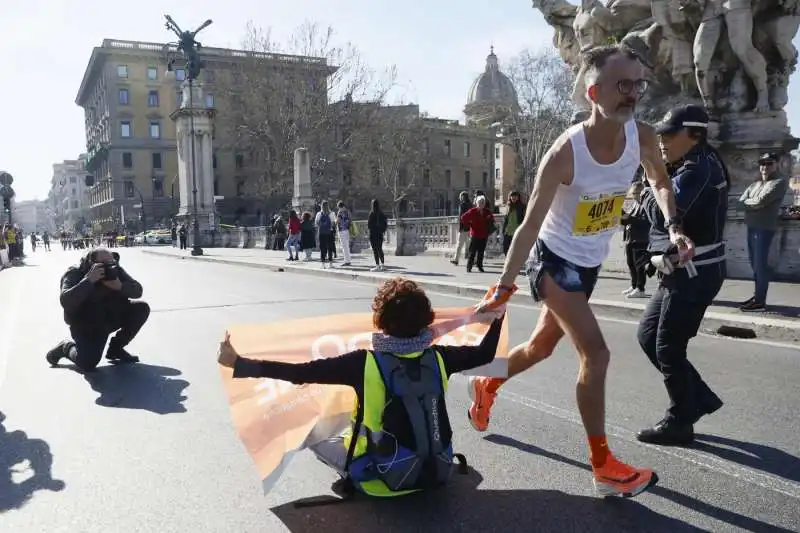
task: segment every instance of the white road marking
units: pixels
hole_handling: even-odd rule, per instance
[[[622,427],[607,423],[606,428],[607,435],[638,445],[647,447],[662,454],[732,477],[736,478],[764,489],[776,492],[800,500],[800,484],[792,481],[701,452],[685,448],[669,448],[641,443],[636,438],[634,432]],[[547,414],[579,426],[583,427],[580,417],[578,413],[557,407],[508,390],[506,385],[498,395],[498,400],[506,400]],[[457,380],[466,382],[466,377],[459,375],[453,375]]]

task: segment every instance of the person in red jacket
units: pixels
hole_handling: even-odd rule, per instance
[[[476,206],[465,212],[460,218],[461,223],[469,227],[470,239],[469,250],[466,271],[471,272],[474,264],[480,272],[484,272],[483,263],[485,249],[487,244],[488,238],[495,229],[493,213],[486,207],[486,196],[479,196],[476,200]]]

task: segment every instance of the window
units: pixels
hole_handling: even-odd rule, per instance
[[[487,187],[488,187],[489,177],[489,173],[487,172],[483,172],[482,177],[482,186]]]
[[[496,168],[495,171],[495,179],[498,180],[501,178],[501,173],[500,168]]]
[[[398,171],[398,181],[399,185],[403,186],[407,185],[407,169],[405,168],[400,168]]]
[[[70,196],[75,197],[77,194],[77,192],[75,188],[73,188],[72,187]]]
[[[430,140],[427,138],[425,138],[423,142],[424,150],[425,155],[430,155]]]
[[[444,151],[446,156],[451,156],[451,141],[448,139],[444,141]]]
[[[123,152],[122,155],[122,164],[123,168],[128,169],[134,168],[133,167],[132,152]]]
[[[135,195],[135,187],[132,181],[125,181],[124,184],[124,193],[127,198],[133,198]]]
[[[450,188],[451,186],[451,170],[447,169],[449,170],[445,170],[445,187]]]
[[[157,80],[158,78],[158,71],[157,67],[149,67],[148,66],[147,73],[148,80]]]
[[[465,158],[469,158],[471,154],[471,148],[470,143],[465,141],[463,144],[463,150],[464,156]]]
[[[132,135],[132,127],[130,121],[122,121],[120,124],[120,136],[123,138],[130,138]]]
[[[464,173],[464,182],[465,188],[469,189],[471,180],[471,172],[467,169]]]
[[[489,145],[485,143],[482,146],[482,157],[484,160],[488,159],[488,151]]]
[[[422,175],[423,179],[423,186],[430,186],[430,169],[424,167]]]
[[[158,91],[154,90],[150,90],[148,94],[148,107],[158,107],[159,105],[159,96]]]
[[[153,190],[153,198],[162,198],[164,194],[163,187],[163,181],[157,177],[152,178]]]
[[[218,178],[215,177],[214,179],[213,186],[214,194],[215,196],[219,195],[219,182]]]
[[[149,126],[149,134],[150,138],[155,139],[160,139],[160,123],[157,121],[150,121]]]
[[[178,90],[176,94],[176,103],[179,107],[182,103],[182,90]]]
[[[72,209],[78,209],[78,201],[76,200],[72,200]]]
[[[117,73],[119,78],[127,78],[128,76],[128,69],[127,65],[118,65],[117,68]]]
[[[236,154],[235,157],[235,165],[236,169],[242,169],[244,166],[244,156],[241,154]]]
[[[119,89],[118,94],[118,98],[120,106],[121,105],[129,105],[129,90],[127,89]]]
[[[499,159],[500,157],[500,148],[501,147],[497,146],[495,148],[495,159]]]
[[[214,108],[215,106],[215,101],[214,94],[212,93],[206,93],[205,96],[205,104],[207,108]]]
[[[215,170],[217,167],[217,158],[216,154],[213,154],[212,157],[212,166]]]
[[[75,184],[77,182],[77,178],[74,176],[70,176],[69,179],[69,183],[71,184]]]
[[[152,168],[155,169],[161,169],[163,168],[162,164],[162,154],[159,152],[155,152],[153,153],[152,154]]]
[[[243,179],[238,179],[236,185],[236,194],[239,198],[240,197],[244,196],[244,192],[245,182]]]
[[[186,78],[186,73],[185,69],[176,69],[175,72],[176,80],[179,81],[184,81]]]

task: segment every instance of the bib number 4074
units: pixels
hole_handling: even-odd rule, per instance
[[[588,212],[588,217],[592,219],[598,219],[613,213],[614,210],[615,198],[609,198],[609,199],[597,202],[592,205]]]

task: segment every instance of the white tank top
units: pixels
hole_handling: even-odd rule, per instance
[[[578,266],[591,268],[599,266],[608,258],[612,234],[621,229],[622,206],[628,190],[641,163],[638,129],[635,120],[629,120],[624,127],[626,142],[624,151],[616,162],[606,165],[596,162],[588,149],[582,123],[572,126],[568,131],[573,153],[574,174],[571,185],[560,185],[553,202],[540,230],[539,237],[552,252]]]

